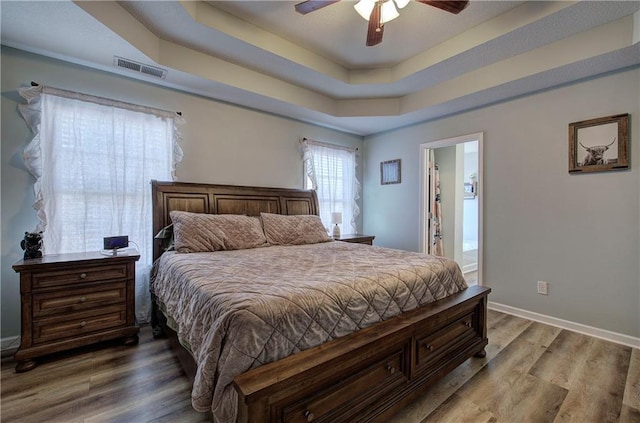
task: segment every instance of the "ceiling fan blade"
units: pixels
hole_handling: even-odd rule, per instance
[[[381,13],[382,1],[376,1],[374,8],[373,8],[369,19],[366,46],[374,46],[382,42],[384,26],[381,22]]]
[[[446,11],[454,14],[458,14],[468,6],[469,2],[468,0],[464,1],[428,0],[416,0],[417,2],[429,5]]]
[[[308,0],[294,5],[297,12],[302,14],[306,14],[330,5],[341,0]]]

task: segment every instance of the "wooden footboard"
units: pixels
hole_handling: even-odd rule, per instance
[[[240,421],[253,423],[296,422],[360,422],[383,421],[410,401],[425,388],[438,380],[473,355],[484,356],[484,348],[487,344],[486,325],[486,302],[490,289],[474,286],[462,292],[347,336],[249,371],[235,378],[235,386],[239,394]]]

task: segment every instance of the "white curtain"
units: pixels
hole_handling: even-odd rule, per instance
[[[175,165],[182,157],[176,124],[182,121],[177,115],[153,109],[41,86],[18,90],[29,103],[18,107],[35,136],[23,152],[26,166],[36,179],[34,187],[36,199],[34,206],[40,221],[36,231],[43,231],[43,254],[95,251],[102,249],[104,236],[127,235],[138,249],[141,257],[136,266],[136,317],[139,323],[148,321],[150,313],[149,276],[152,258],[152,204],[150,180],[173,180]]]
[[[331,213],[338,212],[342,213],[342,233],[357,233],[356,219],[360,211],[357,202],[359,196],[360,184],[356,176],[356,150],[351,148],[323,143],[306,139],[301,140],[306,173],[312,184],[311,188],[316,190],[319,200],[320,216],[326,228],[331,228]]]

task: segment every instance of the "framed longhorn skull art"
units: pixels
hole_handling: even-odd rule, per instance
[[[576,122],[569,124],[569,172],[589,172],[628,169],[629,165],[628,157],[629,149],[629,114],[624,114],[617,115]]]

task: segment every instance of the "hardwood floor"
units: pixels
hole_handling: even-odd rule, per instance
[[[488,311],[489,343],[486,357],[470,359],[408,406],[389,423],[466,422],[618,422],[623,423],[640,422],[640,350],[619,345],[497,312]],[[166,341],[152,339],[150,327],[142,327],[139,346],[127,347],[113,342],[105,344],[103,348],[88,348],[60,355],[27,373],[16,374],[10,361],[2,362],[0,418],[2,422],[195,422],[208,421],[208,415],[194,412],[190,403],[190,387]]]

